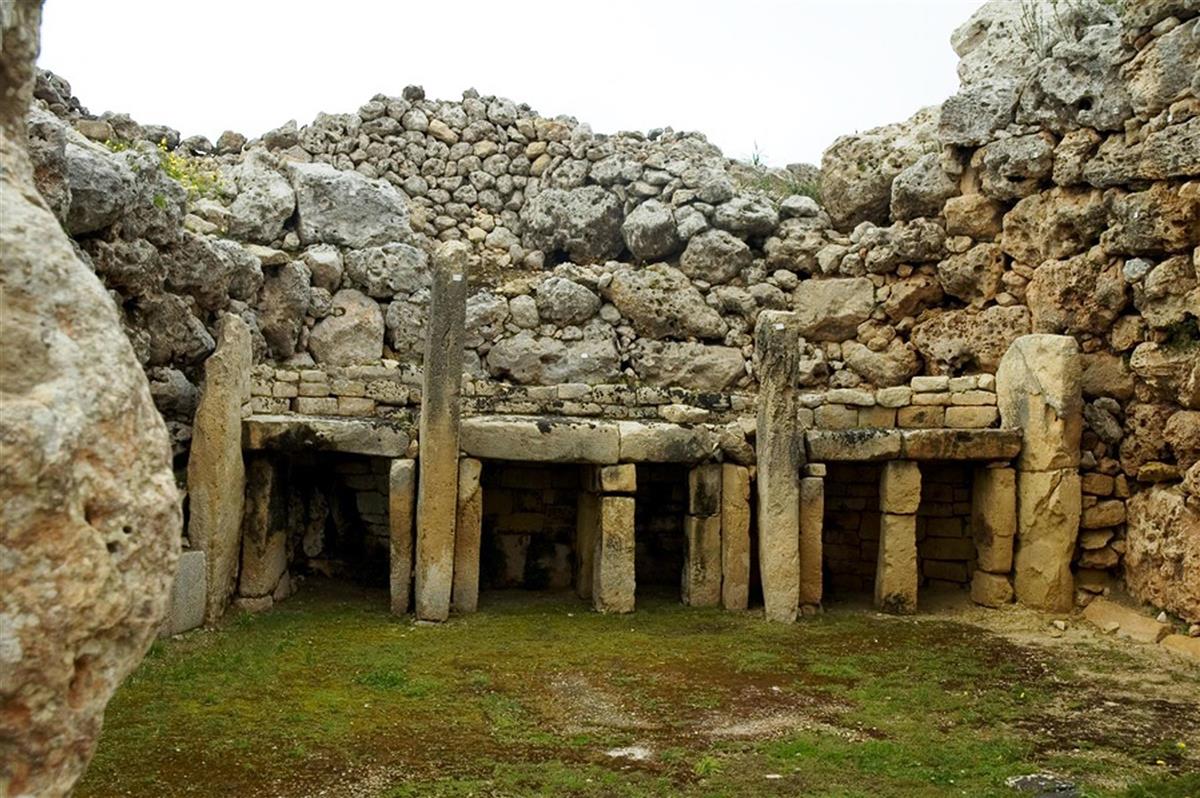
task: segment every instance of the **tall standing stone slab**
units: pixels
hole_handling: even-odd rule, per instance
[[[596,543],[599,533],[600,494],[584,490],[578,494],[577,506],[575,552],[576,562],[575,587],[577,595],[583,599],[591,599],[593,592],[594,562]]]
[[[399,615],[407,614],[410,604],[412,588],[416,479],[416,462],[410,459],[396,459],[391,462],[389,476],[389,489],[388,512],[390,545],[389,576],[392,614]]]
[[[749,468],[727,463],[721,466],[722,485],[721,490],[721,602],[726,610],[744,610],[748,607],[750,572],[750,481]]]
[[[916,515],[883,513],[880,520],[880,533],[874,599],[876,607],[885,612],[900,614],[909,614],[915,612],[917,607],[918,563],[916,540]]]
[[[417,517],[416,569],[415,576],[416,615],[419,620],[444,621],[450,615],[457,515],[457,500],[461,381],[465,330],[465,305],[470,249],[465,242],[451,241],[440,246],[433,260],[432,290],[429,310],[419,431],[420,448]]]
[[[722,578],[721,515],[708,516],[685,515],[684,528],[686,541],[685,562],[683,571],[681,597],[684,605],[696,607],[714,607],[720,605]]]
[[[1007,574],[1012,570],[1013,554],[1013,545],[1017,529],[1017,509],[1016,472],[1010,468],[975,468],[972,485],[972,504],[971,527],[976,547],[977,566],[980,570],[996,574]]]
[[[478,604],[480,569],[480,558],[483,493],[480,484],[482,464],[478,459],[465,457],[460,459],[458,486],[458,510],[456,526],[452,604],[454,611],[467,613],[476,611]]]
[[[1022,430],[1022,449],[1017,461],[1017,534],[1014,561],[1014,588],[1018,602],[1044,610],[1069,610],[1073,603],[1073,581],[1070,562],[1078,532],[1081,503],[1081,487],[1078,473],[1080,436],[1082,425],[1082,365],[1077,343],[1072,337],[1036,334],[1017,338],[1003,357],[996,374],[998,404],[1003,426]]]
[[[208,624],[216,623],[225,611],[234,588],[241,546],[241,532],[245,493],[245,470],[242,454],[241,406],[250,399],[251,340],[248,327],[239,317],[231,314],[222,317],[218,325],[217,348],[206,362],[202,392],[193,423],[193,434],[187,469],[189,508],[188,536],[193,547],[205,552],[208,567],[205,619]]]
[[[799,543],[800,510],[799,471],[804,461],[804,439],[798,428],[796,392],[794,386],[798,352],[798,324],[795,314],[781,311],[765,311],[759,314],[755,332],[756,349],[760,359],[758,373],[760,387],[758,401],[756,442],[759,519],[759,556],[765,615],[769,620],[792,622],[797,616],[800,584]]]
[[[800,604],[807,607],[818,607],[823,601],[823,532],[824,510],[824,477],[802,477],[800,485]]]
[[[884,463],[880,479],[880,533],[875,588],[875,605],[882,611],[902,614],[915,612],[917,605],[917,590],[919,578],[916,539],[916,513],[919,507],[921,492],[921,473],[917,462],[900,460]]]
[[[635,500],[631,497],[606,495],[600,498],[598,533],[595,545],[592,599],[594,608],[601,613],[626,613],[634,611],[636,590],[635,573]]]

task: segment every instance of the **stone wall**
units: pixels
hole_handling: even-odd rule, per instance
[[[429,251],[436,240],[463,239],[474,247],[466,340],[466,412],[603,416],[711,424],[722,436],[721,457],[750,464],[758,359],[751,330],[763,310],[796,312],[795,367],[802,427],[976,427],[997,425],[991,376],[1012,340],[1031,331],[1074,336],[1084,357],[1083,509],[1077,557],[1083,585],[1096,585],[1120,571],[1138,530],[1126,525],[1126,498],[1178,486],[1200,456],[1200,75],[1196,5],[1185,0],[1112,4],[1088,0],[1043,17],[1042,48],[1035,52],[1018,3],[993,0],[954,33],[961,85],[956,95],[904,122],[837,139],[823,157],[817,203],[813,170],[765,170],[726,159],[699,134],[664,131],[599,135],[574,119],[545,117],[512,101],[465,92],[460,101],[433,101],[415,86],[301,127],[291,123],[252,140],[227,132],[216,145],[118,115],[89,115],[62,80],[43,74],[29,119],[39,188],[117,302],[182,460],[186,453],[199,376],[221,314],[236,313],[251,327],[257,366],[250,412],[376,416],[409,422],[420,400],[419,369],[430,282]]]

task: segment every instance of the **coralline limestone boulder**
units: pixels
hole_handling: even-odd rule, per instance
[[[640,379],[652,385],[676,386],[691,390],[719,392],[728,390],[746,375],[745,361],[740,348],[678,342],[656,342],[650,341],[637,348],[631,355],[631,364]]]
[[[263,150],[251,150],[232,171],[233,182],[237,189],[237,195],[229,208],[230,217],[229,234],[238,239],[269,245],[281,235],[284,224],[296,209],[296,195],[291,185],[282,172],[278,160],[271,154]]]
[[[863,277],[852,278],[802,281],[795,290],[793,300],[801,336],[812,340],[829,341],[839,341],[854,337],[858,326],[869,318],[874,308],[874,287],[870,279]]]
[[[1120,261],[1106,259],[1099,250],[1061,261],[1047,261],[1038,267],[1028,285],[1026,298],[1032,317],[1034,332],[1077,334],[1082,333],[1102,333],[1109,329],[1127,303],[1127,289],[1121,273]]]
[[[525,246],[547,253],[563,252],[576,263],[596,263],[619,255],[624,245],[622,234],[623,213],[617,197],[600,186],[587,186],[570,189],[547,189],[542,191],[521,209],[521,220],[525,227]]]
[[[139,664],[165,612],[180,543],[181,518],[166,429],[152,402],[147,381],[122,330],[115,305],[93,273],[77,259],[61,227],[37,193],[25,144],[24,118],[32,93],[41,3],[18,0],[0,12],[2,93],[0,100],[0,287],[4,294],[4,321],[0,331],[0,557],[5,564],[0,606],[0,789],[13,796],[62,796],[69,793],[92,754],[106,704],[118,684]]]
[[[563,277],[551,276],[538,285],[535,301],[538,314],[541,319],[562,324],[582,324],[595,316],[601,305],[600,298],[584,285]]]
[[[343,289],[333,296],[331,314],[313,327],[309,340],[309,347],[317,362],[328,365],[341,366],[378,361],[382,357],[385,327],[385,320],[379,305],[369,297],[354,289]]]
[[[915,326],[910,339],[935,374],[954,373],[963,369],[976,368],[983,371],[994,372],[1004,354],[1015,339],[1030,332],[1031,328],[1029,309],[1021,306],[1006,307],[992,306],[977,312],[971,309],[947,311]]]
[[[430,286],[429,256],[421,249],[405,243],[391,243],[384,246],[354,250],[347,253],[344,260],[344,278],[350,285],[377,299],[390,298],[399,293],[412,293]]]
[[[896,220],[908,220],[920,217],[931,217],[939,215],[945,202],[958,193],[958,181],[944,171],[939,153],[929,153],[919,158],[915,163],[901,171],[892,182],[890,205],[891,217]]]
[[[134,173],[121,161],[111,157],[106,150],[85,140],[81,141],[73,138],[66,143],[65,151],[67,183],[70,189],[70,203],[65,226],[69,234],[76,235],[97,231],[114,223],[134,200]]]
[[[1127,502],[1127,547],[1124,562],[1125,581],[1130,591],[1141,600],[1166,609],[1191,622],[1200,622],[1200,510],[1188,504],[1185,493],[1180,487],[1155,487],[1142,491]]]
[[[873,129],[859,135],[839,137],[823,154],[821,169],[822,202],[834,225],[840,229],[849,229],[864,221],[886,225],[892,196],[892,182],[898,175],[936,147],[936,132],[940,113],[936,107],[924,108],[906,121]]]
[[[650,261],[663,259],[674,254],[682,246],[675,217],[670,207],[660,201],[651,199],[638,206],[627,216],[622,226],[622,234],[627,247],[632,255],[640,261]]]
[[[292,261],[281,266],[267,269],[258,306],[261,331],[273,356],[278,359],[286,359],[296,353],[298,341],[311,300],[310,273],[302,261]]]
[[[614,304],[624,317],[629,319],[640,334],[652,338],[685,338],[691,336],[702,339],[722,338],[728,326],[716,310],[706,304],[702,295],[680,270],[662,263],[638,269],[623,264],[613,272],[612,280],[604,290],[604,297]]]
[[[750,248],[743,240],[723,230],[709,230],[694,236],[688,243],[679,261],[679,269],[690,278],[707,281],[714,284],[725,284],[737,276],[752,263],[752,254]]]
[[[576,341],[565,341],[524,331],[496,343],[488,352],[487,365],[495,375],[507,377],[518,384],[553,385],[564,383],[580,383],[597,384],[612,381],[619,373],[619,358],[611,332],[590,328],[584,331],[584,337]]]
[[[1034,266],[1047,259],[1063,259],[1083,252],[1098,240],[1107,223],[1107,214],[1101,190],[1055,187],[1049,191],[1031,195],[1021,200],[1003,218],[1003,249],[1018,262]]]
[[[403,195],[385,181],[371,180],[356,172],[339,170],[328,164],[315,163],[294,163],[289,166],[291,183],[295,192],[298,221],[298,233],[303,244],[326,243],[355,248],[361,248],[406,240],[411,236],[407,206]]]

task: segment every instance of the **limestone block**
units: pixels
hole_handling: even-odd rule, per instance
[[[1173,652],[1190,658],[1195,662],[1200,663],[1200,638],[1192,637],[1180,634],[1169,634],[1159,642],[1164,648]]]
[[[1017,528],[1016,487],[1016,472],[1009,468],[976,468],[973,475],[971,527],[976,549],[977,567],[983,571],[1000,574],[1008,573],[1012,568],[1013,545]]]
[[[583,491],[578,494],[577,503],[575,551],[576,563],[576,594],[583,599],[591,599],[593,591],[594,561],[596,543],[599,533],[600,496],[595,493]]]
[[[452,592],[452,606],[455,611],[467,613],[476,611],[478,605],[483,493],[480,484],[482,464],[478,459],[464,457],[459,460],[458,491],[458,504],[455,535],[454,568]]]
[[[159,632],[160,636],[172,636],[198,627],[204,622],[207,570],[204,551],[190,550],[181,553],[170,596],[167,613]]]
[[[711,463],[694,467],[688,471],[688,514],[696,516],[704,517],[719,515],[721,508],[722,466],[718,463]]]
[[[202,393],[193,424],[193,435],[188,464],[189,523],[188,536],[193,546],[205,552],[208,567],[205,623],[214,624],[224,612],[234,588],[240,550],[245,478],[241,441],[241,407],[250,397],[249,375],[252,364],[250,331],[240,317],[226,314],[219,323],[217,348],[206,362]]]
[[[1013,597],[1013,588],[1008,576],[1000,574],[990,573],[977,569],[972,576],[971,589],[971,598],[975,603],[988,607],[1000,607],[1012,601]]]
[[[243,597],[259,597],[272,594],[287,568],[287,520],[276,483],[276,470],[272,461],[261,454],[248,459],[246,471],[246,496],[242,524],[241,568],[238,579],[238,594]]]
[[[684,525],[686,544],[681,596],[685,605],[697,607],[714,607],[720,605],[722,580],[721,559],[722,550],[721,539],[721,515],[700,517],[690,514],[685,516]]]
[[[1125,582],[1131,594],[1141,600],[1166,609],[1192,623],[1200,623],[1200,507],[1180,486],[1153,486],[1140,491],[1128,501],[1127,548],[1124,563]]]
[[[1020,430],[1000,429],[960,430],[931,430],[905,430],[901,433],[903,457],[915,460],[1008,460],[1016,456],[1021,449],[1022,439]]]
[[[619,454],[619,433],[616,423],[590,420],[574,420],[525,416],[481,416],[465,419],[462,423],[460,444],[465,454],[482,459],[507,459],[527,461],[610,464],[617,462]]]
[[[702,462],[712,457],[719,447],[719,437],[705,427],[688,427],[667,423],[647,423],[631,421],[619,421],[617,425],[620,437],[619,459],[623,462],[682,463]]]
[[[453,241],[442,244],[435,256],[423,372],[422,400],[419,430],[421,449],[418,486],[415,588],[417,618],[423,620],[443,621],[448,617],[451,600],[457,503],[460,401],[468,262],[472,250],[464,242]]]
[[[1118,635],[1143,643],[1158,643],[1172,632],[1172,626],[1167,623],[1162,623],[1129,607],[1121,605],[1102,597],[1097,597],[1085,608],[1083,613],[1086,618],[1098,627],[1105,630],[1113,629]]]
[[[916,540],[916,516],[885,513],[880,517],[880,533],[875,584],[875,606],[882,611],[897,614],[909,614],[915,612],[917,607],[918,567]]]
[[[1078,531],[1081,511],[1081,489],[1079,475],[1073,468],[1051,471],[1019,471],[1017,475],[1018,510],[1018,532],[1015,555],[1014,586],[1018,602],[1036,608],[1055,611],[1069,610],[1073,603],[1073,580],[1070,563]]]
[[[636,466],[631,463],[583,469],[584,489],[592,492],[609,493],[636,493]]]
[[[411,438],[399,425],[382,419],[339,419],[304,417],[284,415],[254,415],[245,419],[242,425],[242,439],[246,450],[271,450],[292,452],[305,450],[328,451],[384,457],[401,457],[407,452]]]
[[[902,439],[900,431],[892,429],[848,429],[846,430],[811,430],[805,433],[805,440],[809,459],[826,462],[849,461],[871,461],[890,460],[900,456]]]
[[[635,571],[635,501],[632,497],[612,496],[602,496],[599,501],[599,518],[598,533],[595,544],[592,604],[595,610],[605,613],[626,613],[633,612],[636,592]]]
[[[794,383],[797,361],[798,322],[794,314],[777,311],[763,311],[758,317],[755,333],[756,347],[760,360],[759,372],[760,388],[758,404],[756,442],[759,525],[759,559],[766,618],[790,623],[796,619],[799,596],[799,471],[805,460],[804,442],[797,425],[797,401]]]
[[[917,512],[921,497],[921,475],[919,466],[913,461],[896,460],[885,463],[881,470],[880,485],[880,511],[885,513],[902,514],[912,514]]]
[[[1073,337],[1039,334],[1017,338],[1002,358],[997,373],[997,399],[1003,426],[1023,430],[1023,443],[1017,464],[1020,469],[1041,471],[1077,467],[1079,460],[1079,444],[1082,427],[1082,364],[1077,343]]]
[[[389,562],[390,578],[391,610],[393,614],[401,615],[407,612],[410,604],[413,563],[416,477],[416,461],[409,459],[396,459],[390,464],[388,510],[390,549],[390,558]]]
[[[799,600],[801,605],[809,606],[821,604],[823,597],[823,531],[824,509],[824,479],[819,476],[806,476],[800,480],[800,587]]]
[[[721,466],[722,483],[721,490],[721,564],[722,580],[721,595],[722,605],[728,610],[745,610],[748,605],[750,566],[750,475],[747,467],[727,463]]]

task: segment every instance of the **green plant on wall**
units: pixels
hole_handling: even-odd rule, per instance
[[[156,152],[159,164],[165,173],[185,188],[190,200],[205,197],[214,197],[223,192],[219,171],[214,168],[207,167],[201,159],[191,157],[169,149],[164,138],[156,146]],[[120,153],[135,148],[135,143],[119,139],[106,139],[103,145],[113,153]],[[153,200],[154,204],[160,208],[164,206],[166,199],[160,195],[156,195]]]

